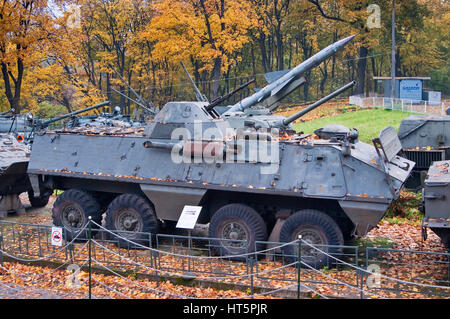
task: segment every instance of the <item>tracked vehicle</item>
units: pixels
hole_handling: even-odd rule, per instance
[[[55,224],[67,228],[72,236],[78,233],[90,216],[99,224],[106,213],[106,227],[112,231],[128,231],[128,240],[144,244],[149,242],[140,232],[157,233],[161,222],[177,222],[184,205],[202,205],[199,223],[209,224],[209,237],[218,239],[216,250],[218,254],[230,255],[259,249],[256,241],[277,240],[290,242],[300,235],[313,244],[342,245],[345,238],[364,235],[380,221],[391,201],[397,198],[404,182],[415,164],[396,155],[401,147],[394,128],[385,128],[373,145],[361,143],[355,135],[325,139],[309,135],[286,133],[285,129],[296,117],[278,123],[279,134],[274,130],[235,130],[227,120],[205,110],[206,102],[169,102],[146,126],[143,133],[123,130],[93,132],[64,130],[43,133],[35,137],[28,171],[34,192],[39,193],[39,183],[50,189],[66,190],[53,205],[53,219]],[[317,256],[316,265],[325,264],[324,256]],[[232,245],[226,244],[224,239],[240,241]],[[325,248],[332,254],[338,248]]]

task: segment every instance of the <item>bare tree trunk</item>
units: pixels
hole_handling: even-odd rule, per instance
[[[4,63],[1,63],[2,74],[4,82],[5,88],[5,94],[7,98],[11,108],[15,110],[14,113],[19,114],[21,110],[20,106],[21,88],[24,70],[23,61],[20,57],[17,60],[17,78],[13,76],[12,72],[8,69],[8,65]],[[11,85],[11,79],[14,84],[14,90]],[[13,90],[15,91],[13,95]]]
[[[365,80],[367,61],[368,50],[366,46],[361,46],[359,50],[359,59],[357,63],[357,80],[356,78],[357,83],[356,86],[355,91],[355,95],[364,94],[365,84]]]

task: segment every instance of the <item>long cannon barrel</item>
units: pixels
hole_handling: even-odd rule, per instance
[[[301,77],[305,73],[317,66],[338,51],[344,48],[348,42],[349,42],[357,35],[353,35],[338,41],[328,46],[294,68],[262,89],[232,106],[225,114],[228,114],[236,112],[241,112],[250,107],[257,104],[270,97],[275,95]]]
[[[110,105],[110,101],[107,101],[100,103],[93,106],[89,107],[79,110],[66,114],[53,118],[49,120],[38,123],[39,128],[44,128],[53,123],[64,119],[72,117],[81,113],[82,113],[108,105]]]
[[[255,82],[255,78],[254,78],[249,81],[245,83],[244,83],[237,88],[231,91],[225,95],[218,98],[212,101],[206,108],[207,111],[211,111],[214,107],[220,104],[228,99],[235,94],[241,90],[245,88],[254,82]]]
[[[0,113],[0,116],[3,116],[8,114],[14,112],[14,109],[11,109]]]
[[[280,121],[277,126],[287,126],[299,118],[310,112],[326,102],[342,93],[348,89],[354,86],[357,82],[353,81],[337,90],[316,102],[299,112],[285,119]]]

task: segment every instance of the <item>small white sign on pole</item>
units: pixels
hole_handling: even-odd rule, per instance
[[[52,227],[51,238],[51,244],[55,246],[62,246],[63,238],[62,234],[63,232],[62,228],[58,227]]]
[[[176,228],[190,229],[194,229],[196,223],[202,208],[201,206],[192,206],[186,205],[183,210],[179,218]]]

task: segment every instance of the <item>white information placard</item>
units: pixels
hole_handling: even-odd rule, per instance
[[[51,238],[51,244],[55,246],[62,246],[63,237],[62,234],[63,231],[62,228],[58,227],[52,227]]]
[[[194,228],[202,208],[201,206],[191,206],[188,205],[184,206],[183,210],[179,218],[176,228],[190,229]]]

